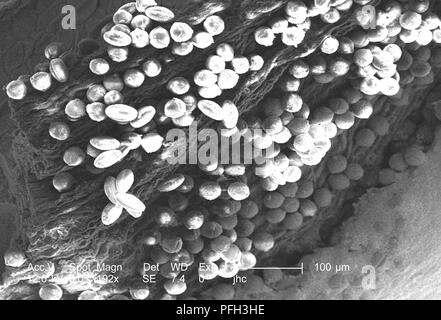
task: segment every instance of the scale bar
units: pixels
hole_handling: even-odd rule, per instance
[[[301,266],[297,267],[256,267],[250,268],[248,269],[255,270],[301,270],[302,275],[303,273],[303,264],[302,262]]]
[[[302,268],[300,267],[253,267],[255,268],[250,268],[248,269],[261,270],[302,270]]]

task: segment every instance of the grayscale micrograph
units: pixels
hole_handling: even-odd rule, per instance
[[[169,311],[176,316],[268,315],[271,300],[441,300],[441,10],[441,0],[1,0],[0,4],[0,300],[143,300],[147,301],[174,300]]]

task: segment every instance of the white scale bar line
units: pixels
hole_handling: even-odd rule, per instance
[[[300,267],[257,267],[249,268],[252,270],[301,270],[302,275],[303,273],[303,262]]]
[[[249,269],[260,270],[300,270],[303,268],[299,267],[254,267]]]

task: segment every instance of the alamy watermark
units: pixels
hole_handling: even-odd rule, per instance
[[[361,272],[363,275],[361,285],[364,290],[375,290],[376,288],[376,270],[374,266],[370,265],[365,265],[364,267],[363,265]]]
[[[247,129],[242,132],[236,129],[223,129],[217,130],[209,128],[198,130],[198,124],[196,120],[186,130],[175,128],[168,131],[164,142],[170,146],[170,150],[169,155],[166,160],[171,164],[196,164],[209,165],[215,163],[229,165],[249,165],[255,162],[264,162],[267,155],[274,153],[275,149],[275,145],[270,136],[261,129]],[[255,146],[258,139],[266,148],[262,149]]]
[[[63,29],[67,30],[76,29],[76,8],[72,5],[66,5],[62,7],[62,11],[61,12],[63,16],[61,21],[61,25]]]

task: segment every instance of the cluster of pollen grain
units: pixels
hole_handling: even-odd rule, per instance
[[[84,146],[70,143],[61,158],[66,167],[52,178],[53,187],[60,193],[72,192],[80,183],[74,171],[83,164],[91,175],[99,175],[109,168],[126,163],[127,158],[142,163],[167,147],[163,132],[170,127],[189,128],[199,115],[215,122],[221,136],[251,144],[254,149],[247,162],[230,164],[219,161],[199,162],[197,167],[185,167],[158,181],[159,201],[148,213],[154,222],[142,235],[142,263],[159,265],[158,271],[140,269],[142,277],[153,276],[161,277],[163,299],[174,299],[188,291],[185,270],[176,269],[176,264],[196,265],[199,279],[231,278],[254,267],[260,252],[269,252],[277,246],[277,234],[297,231],[324,209],[332,205],[336,194],[349,188],[352,183],[363,178],[364,169],[347,155],[332,149],[332,140],[359,123],[353,139],[356,150],[373,146],[378,138],[389,134],[391,124],[374,107],[377,98],[382,95],[397,102],[405,99],[402,86],[413,83],[424,85],[434,81],[434,68],[441,66],[441,49],[432,46],[441,42],[441,22],[438,16],[429,10],[428,1],[389,3],[377,10],[369,1],[290,1],[262,26],[257,26],[252,34],[260,54],[252,52],[241,53],[228,42],[215,42],[229,27],[222,12],[206,17],[198,26],[179,21],[172,10],[151,0],[139,0],[122,5],[115,13],[111,22],[102,28],[101,36],[107,45],[106,56],[90,59],[89,70],[98,81],[63,105],[65,121],[59,118],[48,126],[49,135],[57,143],[75,141],[74,130],[80,120],[97,124],[111,122],[119,129],[109,133],[90,137]],[[242,79],[265,68],[266,55],[278,45],[298,50],[313,34],[315,26],[337,25],[348,13],[352,13],[358,26],[345,35],[327,35],[311,55],[293,61],[273,89],[258,103],[251,114],[242,114],[230,95],[239,86]],[[131,167],[107,176],[104,181],[104,193],[108,201],[101,213],[101,223],[107,227],[117,225],[125,213],[138,220],[147,209],[141,196],[136,195],[136,168]],[[48,64],[29,77],[23,76],[6,85],[6,93],[12,100],[24,100],[28,94],[50,91],[54,82],[65,83],[70,79],[61,44],[51,43],[44,51]],[[164,90],[171,95],[152,105],[136,105],[128,101],[127,91],[142,88],[147,82],[160,76],[170,62],[192,54],[196,49],[207,53],[204,63],[190,76],[177,75],[165,81]],[[416,143],[410,147],[394,151],[388,160],[389,167],[381,170],[378,181],[384,185],[394,182],[398,173],[423,164],[425,160],[423,144],[430,140],[430,129],[416,131]],[[347,77],[348,87],[319,105],[309,101],[304,89],[310,84],[323,86]],[[114,66],[130,59],[130,53],[149,47],[155,50],[153,54],[122,72],[115,72]],[[221,282],[203,294],[216,299],[232,299],[236,293],[234,287]],[[151,286],[136,280],[127,290],[132,299],[143,300],[150,297]],[[63,295],[62,285],[48,284],[40,287],[39,296],[46,300],[60,300]],[[79,295],[80,300],[102,299],[106,296],[112,299],[129,299],[126,295],[86,290]],[[20,267],[27,260],[23,253],[10,251],[5,258],[9,267]],[[312,173],[313,168],[324,162],[324,180],[318,183]],[[266,283],[278,282],[284,274],[264,272]],[[429,109],[434,118],[441,119],[441,104],[434,102]],[[255,275],[248,288],[255,290],[264,281]]]

